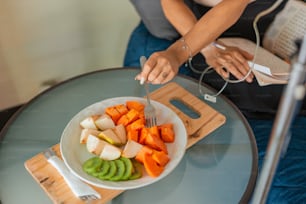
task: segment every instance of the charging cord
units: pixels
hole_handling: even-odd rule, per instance
[[[228,84],[229,83],[239,83],[245,80],[250,74],[254,69],[254,67],[257,55],[258,49],[260,45],[260,37],[258,29],[257,24],[260,18],[270,13],[274,10],[281,4],[283,0],[277,0],[272,6],[256,15],[256,16],[253,22],[253,26],[256,38],[256,46],[254,52],[254,57],[252,61],[252,65],[249,70],[247,74],[241,79],[237,80],[231,80],[230,78],[226,78],[221,75],[221,76],[225,82],[223,86],[217,93],[213,95],[209,94],[203,92],[201,84],[205,74],[210,73],[210,71],[214,70],[213,67],[209,66],[202,71],[199,71],[195,69],[192,65],[192,57],[189,57],[188,62],[188,64],[190,68],[194,73],[201,74],[200,76],[198,86],[199,84],[199,90],[200,94],[204,97],[204,100],[210,101],[216,103],[216,97],[221,94]],[[226,50],[226,47],[215,42],[212,44],[217,48],[224,50]],[[228,72],[229,72],[225,67],[224,69]]]

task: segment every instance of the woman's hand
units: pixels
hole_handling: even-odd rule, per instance
[[[249,72],[250,68],[248,64],[248,61],[253,59],[253,55],[237,47],[234,47],[222,45],[226,49],[221,49],[214,46],[214,45],[210,45],[206,47],[200,52],[205,56],[206,62],[206,63],[214,68],[217,73],[225,78],[228,78],[230,73],[238,79],[241,79],[245,77],[248,72]],[[254,77],[253,73],[251,72],[246,79],[247,82],[251,83]]]
[[[145,81],[152,84],[163,84],[170,81],[171,80],[176,76],[178,72],[179,66],[180,65],[176,56],[171,50],[165,50],[167,51],[162,51],[153,53],[148,59],[145,64],[140,74],[138,74],[135,78],[135,80],[140,80],[141,84]]]

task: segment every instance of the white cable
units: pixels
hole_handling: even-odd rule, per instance
[[[204,99],[215,103],[216,102],[216,98],[219,94],[223,93],[222,92],[226,87],[228,83],[228,81],[225,81],[225,84],[223,86],[216,94],[212,95],[205,93],[203,93],[202,88],[202,83],[201,83],[205,74],[209,72],[210,70],[214,70],[212,66],[207,67],[203,72],[202,72],[199,80],[198,87],[200,93],[204,98]]]
[[[201,87],[201,83],[204,76],[212,67],[210,66],[206,68],[201,72],[193,68],[191,61],[192,61],[192,58],[189,58],[188,62],[189,66],[193,72],[197,73],[201,73],[201,75],[199,81],[199,91],[202,96],[204,96],[204,99],[207,100],[207,95],[215,98],[217,96],[224,90],[228,83],[238,83],[244,81],[254,69],[254,67],[257,55],[258,48],[260,45],[260,36],[258,30],[257,23],[260,19],[262,17],[270,13],[274,10],[281,4],[283,0],[277,0],[272,6],[256,15],[256,16],[253,22],[253,26],[256,38],[256,46],[254,52],[254,57],[252,61],[252,66],[248,72],[242,79],[236,80],[232,80],[228,78],[224,78],[221,74],[221,76],[225,82],[224,86],[221,88],[217,94],[213,95],[204,94],[202,91]],[[226,49],[226,48],[216,43],[214,44],[217,48],[222,49]],[[226,71],[228,71],[227,68]]]

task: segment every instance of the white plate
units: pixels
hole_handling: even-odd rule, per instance
[[[170,122],[174,124],[174,129],[176,137],[174,143],[167,143],[168,152],[171,159],[162,174],[156,178],[151,177],[145,173],[140,179],[124,181],[104,181],[87,174],[82,170],[82,166],[83,162],[94,155],[88,152],[85,145],[80,143],[80,133],[81,135],[80,121],[89,116],[103,113],[105,108],[113,105],[125,103],[128,100],[136,100],[145,103],[147,102],[144,98],[134,97],[120,97],[116,98],[113,98],[102,101],[89,106],[82,110],[76,115],[72,119],[65,128],[62,134],[60,142],[60,148],[63,160],[72,173],[84,181],[95,186],[103,188],[122,190],[133,189],[149,185],[165,177],[178,165],[184,154],[187,142],[187,133],[184,124],[174,111],[162,104],[153,100],[152,103],[155,107],[157,111],[157,120],[159,124]]]

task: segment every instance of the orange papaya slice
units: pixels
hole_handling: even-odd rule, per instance
[[[124,115],[123,115],[117,120],[116,125],[123,124],[121,125],[127,126],[129,124],[129,120],[126,114]]]
[[[153,149],[145,145],[141,148],[141,149],[137,154],[135,157],[135,161],[136,160],[141,163],[143,163],[145,153],[146,154],[152,155],[153,151]]]
[[[145,127],[145,120],[142,118],[140,118],[128,125],[130,127],[126,127],[129,129],[139,130]]]
[[[139,138],[139,131],[134,129],[129,129],[127,132],[127,137],[128,141],[129,139],[134,141],[137,142],[138,142]]]
[[[165,124],[163,124],[159,126],[160,132],[160,136],[163,141],[167,143],[171,143],[174,142],[175,138],[175,132],[174,134],[173,124],[169,123]]]
[[[159,166],[157,162],[153,159],[151,155],[147,154],[145,154],[143,160],[143,162],[145,169],[149,176],[153,177],[157,177],[164,171],[164,167],[163,166]]]
[[[160,151],[164,151],[167,155],[168,153],[167,147],[166,145],[161,138],[157,136],[150,133],[148,134],[147,134],[145,138],[145,142],[144,143],[152,148]]]
[[[161,151],[153,150],[152,157],[158,164],[158,165],[162,166],[166,166],[166,165],[170,160],[170,158],[168,154],[167,154],[163,151]]]
[[[138,101],[130,100],[131,101],[126,101],[126,105],[129,110],[134,109],[138,111],[139,112],[143,112],[145,106],[144,105],[144,104]]]
[[[115,107],[121,115],[123,115],[127,113],[128,111],[128,109],[125,104],[117,104],[119,105],[115,105]]]
[[[118,120],[121,116],[121,113],[113,106],[109,107],[108,106],[105,110],[105,113],[109,115],[116,124]]]

